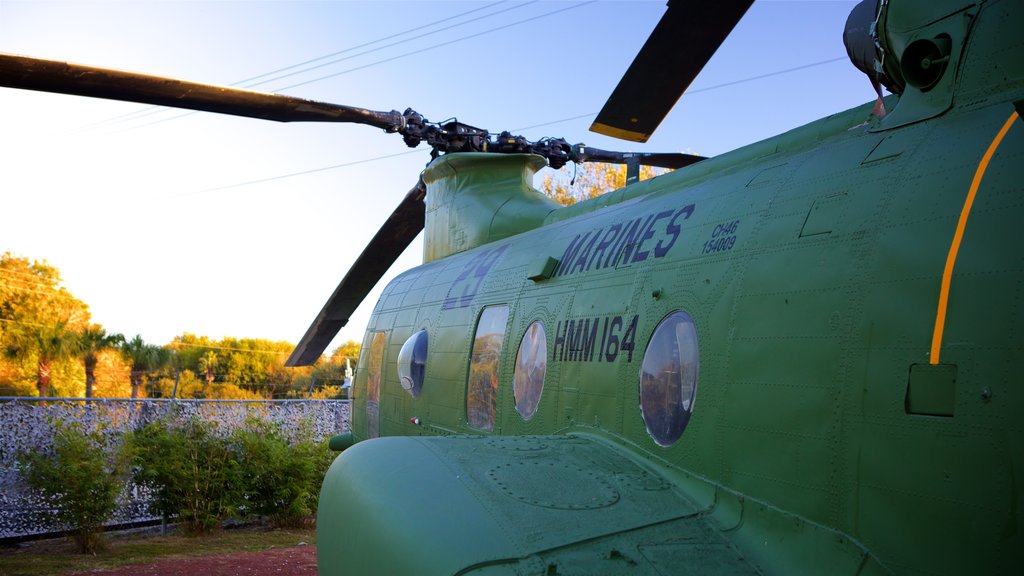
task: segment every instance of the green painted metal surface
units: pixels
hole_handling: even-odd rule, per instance
[[[956,397],[956,365],[940,364],[936,365],[924,364],[911,365],[907,391],[906,408],[908,414],[913,414],[939,416],[954,416]]]
[[[342,560],[335,570],[373,571],[377,573],[489,573],[499,565],[508,573],[614,574],[641,570],[640,565],[668,565],[682,550],[702,549],[703,566],[718,565],[736,570],[736,575],[757,573],[709,520],[704,511],[667,481],[610,444],[578,435],[549,437],[384,438],[361,444],[344,453],[336,462],[330,488],[320,506],[319,521],[339,528],[354,516],[367,523],[350,532],[345,545],[350,551],[379,544],[365,536],[388,533],[396,547],[393,554],[352,558],[321,552],[320,570],[334,571],[331,561]],[[388,492],[386,502],[366,487],[366,483]],[[678,542],[678,535],[686,534],[686,542]]]
[[[424,258],[427,262],[505,238],[535,227],[559,205],[531,186],[534,173],[547,164],[543,159],[533,155],[466,153],[442,156],[430,164],[423,174],[423,179],[427,186]]]
[[[973,3],[890,0],[881,31],[894,66],[914,41],[948,35],[950,62],[927,91],[907,83],[903,96],[887,99],[891,117],[870,118],[871,104],[825,118],[789,133],[572,207],[552,211],[525,193],[504,194],[502,202],[448,212],[443,230],[461,230],[474,241],[458,246],[452,234],[426,237],[443,248],[387,286],[371,318],[353,389],[354,439],[367,440],[367,352],[374,334],[385,335],[378,425],[382,439],[358,442],[337,460],[325,480],[318,523],[321,574],[427,573],[432,574],[1012,574],[1024,567],[1024,498],[1019,478],[1024,465],[1024,400],[1018,368],[1024,353],[1024,259],[1020,258],[1024,159],[1024,128],[1013,103],[1024,99],[1024,5],[1008,0]],[[676,310],[692,316],[699,346],[699,375],[680,440],[663,447],[651,438],[640,407],[640,368],[656,325]],[[509,315],[497,371],[496,422],[488,434],[467,426],[466,397],[473,340],[481,310],[507,304]],[[545,326],[547,352],[538,411],[525,421],[516,410],[515,375],[520,342],[536,320]],[[494,168],[482,157],[452,155],[434,165],[457,195],[486,196]],[[400,388],[396,360],[404,341],[423,328],[430,337],[425,383],[416,399]],[[467,185],[460,176],[479,163],[481,180]],[[493,213],[517,215],[494,228]]]

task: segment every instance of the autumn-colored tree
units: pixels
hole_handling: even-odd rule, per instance
[[[255,338],[237,338],[227,337],[220,340],[188,333],[174,337],[168,347],[176,352],[181,369],[186,369],[206,378],[209,384],[216,384],[213,390],[224,390],[225,394],[238,395],[226,386],[232,385],[250,391],[260,397],[289,397],[307,393],[311,375],[315,369],[311,367],[295,368],[284,368],[284,362],[294,347],[292,343]]]
[[[342,387],[356,365],[360,352],[361,344],[353,340],[349,340],[336,348],[316,362],[311,368],[311,376],[315,385],[312,390],[311,398],[323,399],[336,398],[342,393]],[[286,370],[295,371],[297,368],[289,368]]]
[[[581,201],[591,199],[611,191],[624,187],[626,183],[626,169],[624,165],[600,163],[583,163],[576,166],[570,177],[566,171],[556,171],[547,170],[543,177],[540,190],[563,206],[569,206]],[[646,166],[641,166],[639,179],[644,180],[669,172],[665,169]]]
[[[339,363],[343,364],[346,359],[350,360],[352,362],[356,361],[360,353],[361,345],[359,342],[352,340],[348,340],[348,341],[340,345],[332,351],[329,358],[331,363]]]
[[[85,398],[93,397],[96,381],[95,373],[100,354],[104,351],[118,348],[125,341],[122,334],[109,334],[99,325],[90,323],[79,335],[80,352],[82,356],[85,373]]]
[[[175,398],[188,399],[263,399],[262,396],[251,391],[243,389],[231,383],[217,382],[207,382],[205,378],[188,369],[183,369],[173,373],[166,373],[148,380],[147,386],[151,391],[153,396],[168,398],[175,394]]]
[[[96,381],[93,388],[93,397],[124,398],[130,396],[130,363],[126,360],[119,348],[103,350],[97,353],[97,363],[95,371]]]
[[[215,371],[218,364],[218,358],[216,353],[212,350],[208,350],[199,358],[198,367],[201,373],[203,373],[207,385],[211,385],[214,381],[215,377]]]
[[[11,342],[7,349],[9,355],[16,358],[23,358],[33,354],[36,358],[37,372],[37,392],[40,397],[49,397],[52,372],[55,362],[72,358],[78,355],[81,349],[81,343],[78,333],[68,328],[67,323],[61,321],[51,324],[23,326],[11,333]]]
[[[143,378],[148,372],[159,369],[167,365],[171,359],[170,352],[164,348],[144,342],[139,334],[122,345],[120,350],[131,365],[130,379],[131,383],[131,398],[137,398],[139,389],[143,382]]]
[[[0,256],[0,345],[7,360],[17,365],[0,371],[14,379],[29,378],[27,371],[32,371],[36,385],[36,392],[43,397],[49,395],[55,368],[66,365],[78,352],[80,345],[78,334],[89,322],[89,313],[86,305],[74,297],[61,285],[58,270],[44,262],[33,261],[7,253]],[[5,381],[4,388],[18,388]],[[64,389],[74,384],[65,382]]]
[[[176,338],[166,347],[146,344],[139,335],[127,342],[119,334],[108,334],[101,326],[91,323],[87,306],[61,287],[58,270],[47,264],[3,253],[0,257],[0,394],[33,394],[79,396],[123,396],[139,397],[139,387],[146,385],[152,396],[170,395],[174,389],[174,379],[146,374],[166,367],[173,351],[176,370],[187,376],[178,390],[179,397],[231,398],[306,397],[315,373],[318,381],[339,385],[324,388],[322,394],[337,395],[346,359],[354,361],[358,355],[359,343],[349,342],[335,350],[332,358],[311,367],[285,368],[283,363],[294,347],[291,343],[249,338],[226,338],[218,340],[186,333]]]

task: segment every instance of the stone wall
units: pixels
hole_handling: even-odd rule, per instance
[[[310,433],[316,438],[330,437],[349,428],[349,402],[344,400],[279,400],[257,401],[132,399],[62,399],[0,398],[0,540],[62,530],[50,521],[51,513],[46,501],[26,486],[18,469],[17,455],[22,451],[45,452],[52,449],[54,422],[75,422],[86,430],[102,430],[117,437],[157,419],[166,418],[182,420],[198,417],[210,422],[217,433],[227,435],[245,424],[251,417],[273,422],[294,441]],[[156,519],[149,511],[149,495],[139,486],[128,483],[111,523],[118,524]]]

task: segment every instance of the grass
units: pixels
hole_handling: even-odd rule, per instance
[[[302,542],[315,544],[315,533],[314,529],[272,530],[261,528],[242,528],[222,531],[201,537],[136,535],[122,536],[108,534],[106,550],[93,556],[77,553],[73,543],[68,539],[29,542],[19,548],[0,548],[0,576],[38,576],[63,574],[80,571],[114,568],[126,565],[151,562],[162,558],[189,557],[236,552],[257,551],[273,548],[295,546]]]

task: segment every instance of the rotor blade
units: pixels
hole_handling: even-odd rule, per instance
[[[681,168],[708,159],[705,157],[696,155],[680,153],[638,153],[610,151],[579,145],[573,150],[574,160],[582,162],[597,162],[623,164],[628,164],[633,161],[637,161],[639,165],[644,165],[675,169]]]
[[[644,153],[640,155],[640,164],[644,165],[675,169],[682,168],[707,159],[707,157],[689,154],[677,153]]]
[[[335,290],[285,363],[286,367],[312,365],[320,356],[340,329],[346,325],[352,314],[365,297],[424,227],[425,211],[424,198],[426,188],[421,179],[407,194],[367,246]]]
[[[751,5],[754,0],[670,0],[666,12],[642,48],[595,120],[590,130],[605,135],[637,142],[646,142],[674,105]]]
[[[285,122],[300,121],[361,123],[392,131],[402,128],[404,120],[398,111],[382,112],[255,91],[192,82],[162,77],[8,54],[0,54],[0,86],[14,88],[135,102]]]

